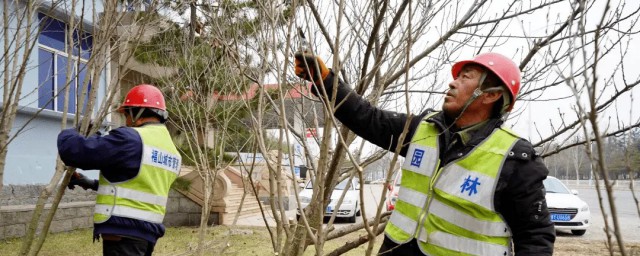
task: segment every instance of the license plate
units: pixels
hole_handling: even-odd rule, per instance
[[[571,218],[569,214],[551,214],[551,220],[554,221],[569,221]]]
[[[330,207],[329,205],[326,209],[327,214],[328,213],[331,213],[332,211],[331,205]]]

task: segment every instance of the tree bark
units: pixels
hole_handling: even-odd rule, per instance
[[[332,231],[328,233],[326,239],[327,241],[342,237],[344,236],[360,230],[364,228],[365,224],[365,222],[360,222],[355,224],[354,224],[335,230]],[[385,223],[389,219],[386,217],[390,216],[391,212],[389,211],[385,212],[380,215],[380,222],[381,224]],[[372,217],[368,219],[368,223],[373,223],[375,217]],[[313,242],[309,243],[313,245]]]
[[[342,246],[327,254],[325,255],[330,256],[336,256],[341,255],[365,243],[370,241],[369,235],[365,235],[360,235],[357,239],[347,242]],[[377,228],[376,227],[375,232],[376,236],[381,234],[384,230],[386,226],[386,222],[381,222]]]

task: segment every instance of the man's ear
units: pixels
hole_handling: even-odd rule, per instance
[[[484,96],[482,100],[482,103],[485,104],[491,104],[499,100],[502,96],[504,91],[502,90],[485,90],[484,92]]]

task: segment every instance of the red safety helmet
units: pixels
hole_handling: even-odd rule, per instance
[[[146,84],[141,84],[132,88],[127,94],[122,105],[118,111],[123,112],[125,107],[151,108],[166,111],[166,106],[164,98],[162,92],[156,87],[152,85]]]
[[[506,111],[508,112],[512,110],[515,100],[520,88],[521,77],[519,68],[512,60],[498,53],[485,53],[475,56],[473,59],[460,61],[456,63],[452,66],[452,75],[455,79],[463,67],[468,64],[476,64],[482,66],[491,71],[499,77],[503,83],[508,88],[511,98],[510,104]]]

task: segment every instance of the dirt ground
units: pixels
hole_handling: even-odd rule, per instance
[[[604,241],[580,239],[580,237],[558,236],[555,244],[554,255],[561,256],[590,255],[610,255],[609,251]],[[625,242],[625,246],[628,256],[640,256],[640,242]],[[620,255],[618,252],[614,255]],[[613,248],[617,248],[616,244]]]
[[[241,227],[234,229],[222,226],[217,226],[210,229],[207,238],[207,255],[230,255],[273,256],[271,240],[266,229],[253,227]],[[101,255],[102,243],[92,243],[92,229],[86,229],[69,232],[58,233],[49,235],[39,255],[46,256],[69,255]],[[168,228],[165,237],[159,240],[153,254],[159,256],[192,255],[195,245],[197,229],[184,227],[180,228]],[[556,240],[554,254],[559,256],[610,255],[604,240],[589,239],[585,237],[559,234]],[[0,240],[0,255],[18,255],[21,244],[21,239],[11,239],[7,240]],[[344,237],[327,242],[324,247],[324,254],[329,253],[346,242],[355,238],[359,234],[351,234]],[[628,256],[640,256],[640,242],[634,241],[624,242]],[[344,254],[346,256],[360,256],[365,255],[366,244]],[[310,256],[315,255],[315,249],[311,245],[303,255]],[[379,236],[374,246],[374,253],[378,249],[383,237]],[[75,246],[59,246],[72,244]],[[361,231],[360,235],[365,235]]]

